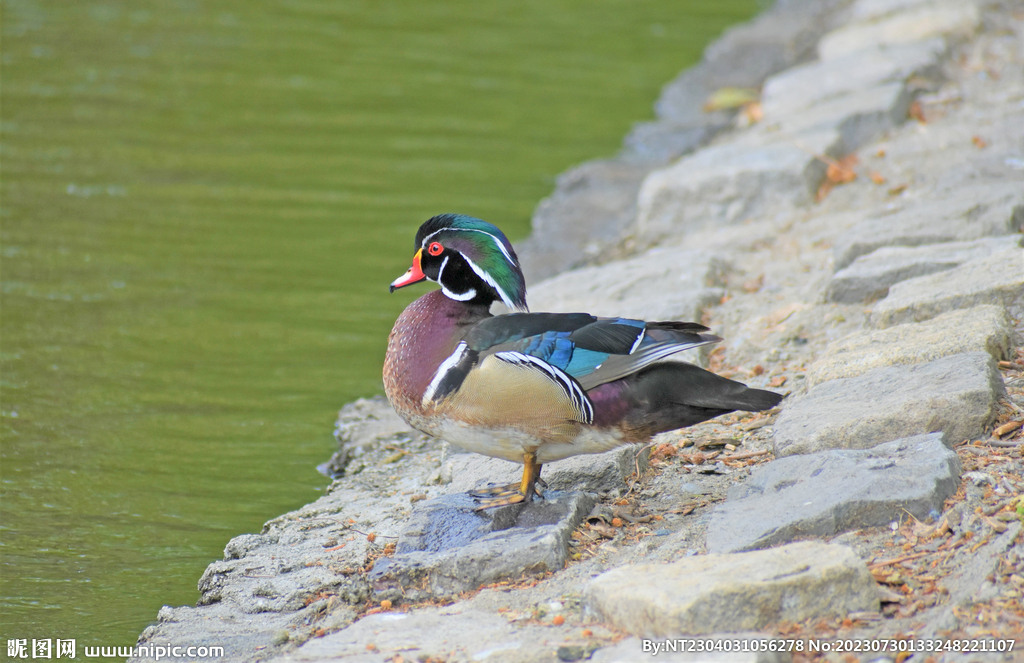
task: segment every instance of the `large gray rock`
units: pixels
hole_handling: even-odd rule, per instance
[[[878,20],[909,9],[914,9],[929,4],[935,0],[857,0],[848,8],[848,15],[849,23],[861,23]]]
[[[394,410],[385,398],[379,396],[372,398],[361,398],[342,407],[335,425],[334,435],[340,446],[365,446],[399,437],[417,434]]]
[[[815,386],[802,399],[783,409],[775,425],[773,437],[774,452],[777,457],[810,453],[830,449],[864,449],[907,436],[942,431],[954,442],[979,436],[995,417],[997,401],[1005,395],[1005,387],[992,356],[986,353],[970,352],[941,358],[927,363],[874,369],[856,377],[832,380]]]
[[[689,232],[726,223],[738,223],[768,208],[808,203],[827,168],[814,154],[832,154],[841,142],[841,135],[833,129],[813,135],[801,136],[800,146],[788,141],[759,144],[760,134],[750,136],[746,139],[711,146],[682,159],[670,167],[654,171],[644,180],[638,199],[637,234],[649,241],[676,233]]]
[[[917,202],[907,207],[866,219],[841,234],[834,246],[834,269],[839,270],[848,266],[857,258],[886,246],[911,246],[976,239],[988,236],[1001,236],[1019,232],[1024,226],[1024,190],[1018,181],[965,185],[927,202]]]
[[[905,121],[911,96],[904,80],[885,82],[886,75],[878,74],[883,81],[849,94],[823,95],[818,99],[809,94],[789,106],[782,92],[769,99],[762,125],[727,142],[705,148],[666,168],[651,171],[639,191],[636,233],[648,242],[674,233],[689,232],[726,223],[737,223],[780,205],[803,205],[811,200],[826,172],[826,164],[818,155],[841,157]],[[895,75],[903,70],[895,65],[888,73]],[[786,88],[789,84],[784,81],[778,86]]]
[[[338,606],[326,599],[312,602],[302,613],[268,613],[244,614],[225,606],[209,606],[201,611],[187,606],[175,608],[168,606],[161,608],[156,623],[146,628],[139,640],[140,648],[135,650],[140,655],[127,658],[132,663],[147,661],[196,662],[197,656],[187,656],[187,647],[179,649],[180,656],[174,656],[171,648],[181,643],[196,647],[223,647],[223,655],[215,659],[227,663],[241,663],[254,660],[254,653],[271,654],[314,621],[317,628],[337,629],[346,626],[354,620],[355,610],[346,606]]]
[[[867,51],[831,60],[818,61],[791,68],[770,78],[765,82],[761,103],[766,122],[777,121],[811,106],[841,98],[851,102],[850,96],[887,83],[903,83],[913,75],[936,76],[937,63],[946,50],[944,40],[936,38],[929,40],[890,47],[876,47]]]
[[[880,367],[928,362],[946,356],[970,352],[986,352],[997,360],[1006,358],[1009,352],[1012,327],[1004,309],[998,306],[980,306],[972,308],[950,311],[924,323],[908,323],[881,330],[866,330],[858,331],[829,345],[825,356],[810,367],[806,377],[809,387],[834,379],[854,377]]]
[[[728,119],[727,113],[706,113],[702,108],[712,92],[722,87],[759,88],[768,76],[811,58],[818,40],[831,26],[835,10],[845,4],[840,0],[791,0],[777,3],[750,22],[729,28],[722,36],[707,48],[700,64],[685,71],[665,86],[654,108],[659,119],[693,126],[711,119]]]
[[[353,460],[363,455],[371,448],[394,441],[418,438],[423,439],[423,435],[409,426],[405,421],[401,419],[384,397],[379,396],[367,399],[361,399],[345,405],[341,410],[335,425],[334,436],[340,447],[326,463],[319,465],[317,469],[323,474],[335,479],[344,475]]]
[[[912,278],[951,269],[969,261],[986,257],[997,252],[1019,247],[1022,238],[1019,234],[1007,236],[984,238],[968,242],[952,242],[913,247],[882,247],[872,253],[858,257],[852,264],[834,274],[826,290],[826,300],[839,303],[862,303],[885,297],[893,284]]]
[[[708,143],[717,133],[731,126],[735,110],[704,111],[705,101],[717,90],[724,87],[759,88],[766,77],[810,57],[818,37],[829,28],[834,11],[844,3],[840,0],[794,0],[772,7],[748,23],[732,27],[706,50],[703,60],[666,85],[656,106],[657,121],[637,124],[624,141],[624,151],[616,158],[588,162],[560,176],[554,192],[534,211],[532,235],[518,245],[528,284],[591,261],[600,251],[615,243],[635,219],[637,192],[645,174]]]
[[[811,542],[802,542],[768,550],[728,555],[695,556],[668,564],[623,566],[598,576],[586,586],[585,603],[608,623],[637,636],[662,637],[677,633],[702,634],[759,629],[771,623],[785,620],[797,622],[810,617],[820,618],[846,615],[851,611],[878,610],[876,585],[863,561],[848,547]]]
[[[959,458],[944,441],[944,433],[932,433],[885,443],[864,451],[836,450],[807,455],[782,458],[757,468],[745,482],[730,489],[727,501],[716,507],[708,527],[707,545],[709,552],[721,553],[758,549],[811,536],[827,536],[844,531],[887,524],[907,512],[923,521],[932,512],[941,513],[944,500],[957,490],[961,468]]]
[[[626,638],[614,645],[595,651],[588,660],[592,663],[621,663],[625,661],[644,661],[651,660],[663,663],[790,663],[793,657],[789,651],[770,651],[770,642],[756,647],[753,642],[771,640],[770,636],[753,631],[736,633],[720,633],[696,637],[685,635],[654,640],[634,637]],[[723,641],[736,644],[734,651],[723,651],[720,646]],[[749,651],[753,649],[763,649],[763,651]]]
[[[704,251],[677,249],[655,249],[637,257],[605,265],[574,270],[545,281],[529,290],[530,310],[557,312],[587,312],[595,315],[667,320],[700,320],[703,310],[719,301],[724,292],[725,277],[731,266],[722,258]]]
[[[825,60],[841,57],[857,51],[880,46],[893,45],[921,40],[936,36],[947,36],[963,38],[972,35],[981,21],[977,7],[969,0],[947,0],[917,4],[902,11],[879,18],[877,13],[867,21],[849,24],[827,34],[819,41],[817,49],[820,59]]]
[[[286,645],[307,639],[316,629],[336,629],[350,624],[356,613],[350,606],[364,603],[372,594],[366,578],[358,572],[373,548],[383,545],[383,536],[376,545],[368,541],[363,531],[387,532],[394,523],[395,498],[366,495],[366,491],[340,488],[316,502],[267,522],[261,533],[236,536],[225,546],[224,559],[210,564],[199,581],[200,599],[195,607],[162,608],[157,623],[144,630],[139,643],[160,647],[168,642],[225,647],[224,661],[253,661],[256,652],[268,655]],[[364,515],[372,508],[378,511],[370,522]],[[160,660],[195,660],[184,656],[164,658]]]
[[[635,220],[637,194],[644,177],[654,166],[617,159],[606,159],[584,163],[558,176],[555,190],[549,197],[541,201],[534,213],[531,236],[518,244],[517,249],[528,284],[532,284],[592,259],[604,247],[618,239],[623,229]]]
[[[398,657],[409,660],[478,661],[485,660],[519,662],[552,660],[555,647],[537,646],[550,635],[550,628],[511,623],[501,615],[476,609],[458,610],[428,607],[412,612],[388,612],[367,616],[343,630],[308,642],[298,649],[275,660],[283,662],[304,661],[350,661],[354,663],[378,663]]]
[[[731,124],[724,119],[716,119],[722,115],[716,112],[716,118],[708,117],[700,124],[691,124],[675,122],[667,120],[637,123],[624,140],[624,159],[639,165],[645,165],[647,172],[691,152],[707,143],[718,133]],[[635,195],[639,188],[638,180],[631,203],[635,203]],[[635,216],[635,206],[631,210]],[[632,223],[633,218],[627,220]]]
[[[448,495],[417,504],[407,526],[401,535],[394,555],[378,559],[368,576],[377,600],[412,601],[459,594],[490,583],[520,578],[525,574],[540,574],[562,570],[568,557],[568,541],[573,530],[591,510],[595,501],[584,493],[560,493],[548,490],[545,499],[478,512],[473,510],[478,504],[467,494]]]
[[[798,112],[785,112],[770,116],[766,112],[763,139],[778,140],[778,133],[782,133],[785,138],[784,142],[804,149],[807,158],[820,162],[817,153],[837,157],[855,151],[861,146],[900,125],[906,120],[912,96],[905,82],[892,82],[871,87],[850,95],[828,99]],[[829,137],[828,142],[815,145],[813,140],[821,135]],[[808,187],[816,189],[821,178],[808,182]]]
[[[965,263],[954,269],[901,282],[891,288],[887,297],[876,304],[869,315],[869,323],[876,327],[883,328],[907,322],[928,320],[947,311],[989,304],[1003,306],[1012,318],[1024,318],[1024,249],[1013,249]]]

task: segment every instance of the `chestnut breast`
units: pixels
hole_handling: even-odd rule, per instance
[[[428,293],[411,303],[397,319],[389,338],[383,373],[385,391],[397,413],[413,426],[423,430],[421,398],[440,364],[451,355],[470,327],[490,315],[486,307],[466,304],[449,299],[439,289]]]

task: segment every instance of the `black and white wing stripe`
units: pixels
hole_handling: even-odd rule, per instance
[[[469,372],[476,363],[478,353],[468,348],[465,341],[459,343],[454,352],[440,364],[435,373],[422,398],[422,406],[427,407],[430,403],[440,401],[459,389]]]
[[[577,381],[565,372],[539,358],[516,351],[496,352],[493,356],[509,364],[533,366],[542,370],[549,375],[552,380],[561,387],[571,401],[574,408],[582,416],[582,423],[592,424],[594,419],[593,405],[583,389]]]

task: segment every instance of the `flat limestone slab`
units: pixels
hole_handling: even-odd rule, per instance
[[[884,443],[868,450],[836,450],[783,458],[757,468],[745,482],[730,489],[727,501],[715,507],[708,529],[707,542],[709,552],[722,553],[758,549],[811,536],[829,536],[840,532],[887,524],[907,512],[920,519],[926,519],[931,511],[941,512],[944,500],[954,493],[959,485],[961,465],[957,456],[945,442],[943,433],[932,433]]]
[[[793,67],[768,79],[764,85],[761,102],[765,122],[781,121],[787,116],[816,104],[839,98],[843,98],[886,83],[901,83],[914,75],[926,75],[934,69],[947,47],[941,37],[928,40],[889,47],[879,46],[861,52],[830,60],[821,60]]]
[[[528,301],[533,312],[585,312],[600,316],[625,317],[653,320],[699,320],[704,308],[718,302],[723,294],[724,278],[730,267],[725,260],[703,251],[665,248],[652,250],[636,258],[566,272],[530,288]]]
[[[812,154],[831,153],[842,139],[837,132],[831,131],[814,136],[802,136],[799,147],[790,141],[767,143],[755,133],[735,141],[707,147],[666,168],[653,171],[644,181],[638,197],[637,231],[644,238],[655,239],[683,231],[687,232],[729,223],[739,223],[764,209],[785,205],[800,205],[809,202],[826,169]]]
[[[450,608],[424,608],[411,613],[389,612],[367,616],[345,629],[321,638],[312,639],[296,650],[273,660],[281,662],[339,661],[358,663],[378,663],[400,657],[408,661],[424,660],[459,661],[516,661],[549,660],[537,646],[551,632],[543,626],[516,626],[500,615],[475,609],[462,610]],[[375,649],[367,649],[371,643]]]
[[[892,82],[871,87],[850,95],[825,100],[801,111],[780,114],[776,119],[765,115],[766,127],[769,122],[782,134],[793,137],[793,144],[804,147],[807,136],[834,134],[836,138],[823,153],[835,155],[847,154],[903,123],[906,119],[912,96],[904,82]]]
[[[849,15],[852,22],[860,23],[885,18],[893,14],[929,4],[935,0],[858,0],[849,7]]]
[[[560,493],[548,490],[543,500],[491,509],[481,512],[473,511],[477,504],[469,495],[459,493],[417,503],[401,535],[394,556],[379,558],[368,576],[376,600],[415,601],[435,597],[450,596],[494,582],[519,579],[524,575],[560,571],[568,558],[568,541],[573,530],[592,509],[595,500],[583,493]]]
[[[529,285],[570,268],[589,257],[605,245],[616,240],[621,230],[634,218],[637,193],[643,179],[652,167],[614,159],[601,159],[580,164],[559,176],[552,194],[540,202],[534,213],[531,235],[516,246]]]
[[[728,555],[710,555],[690,557],[670,564],[648,564],[618,567],[595,578],[587,585],[584,594],[585,603],[608,623],[637,636],[662,637],[675,633],[700,634],[758,629],[779,620],[800,621],[809,617],[843,616],[853,611],[878,609],[877,588],[865,564],[849,547],[812,542],[802,542],[768,550]]]
[[[936,36],[948,36],[967,37],[975,31],[980,23],[978,8],[968,0],[949,0],[945,2],[923,3],[877,20],[850,24],[826,34],[818,43],[818,53],[821,60],[827,60],[843,56],[857,51],[882,45],[893,45],[925,39]]]
[[[867,449],[881,443],[919,434],[944,431],[954,443],[981,435],[996,415],[996,402],[1005,395],[1005,387],[994,360],[987,352],[969,352],[914,365],[877,368],[856,377],[832,380],[813,387],[804,398],[783,409],[775,425],[773,444],[776,457],[811,453],[831,449]]]
[[[967,262],[988,256],[998,252],[1018,248],[1022,239],[1020,235],[984,238],[967,242],[952,242],[913,247],[882,247],[872,253],[859,257],[849,266],[835,273],[826,290],[826,300],[839,303],[864,303],[886,297],[891,286],[905,280],[951,269]]]
[[[998,305],[1004,307],[1012,318],[1024,318],[1024,249],[1012,249],[965,263],[954,269],[901,282],[891,288],[887,297],[876,304],[867,318],[869,323],[879,329],[907,322],[928,320],[948,311],[983,305]]]
[[[854,377],[880,367],[921,363],[947,356],[969,352],[986,352],[997,360],[1007,358],[1009,351],[1012,326],[1003,308],[999,306],[978,306],[973,308],[950,311],[925,322],[898,325],[882,330],[865,330],[856,332],[829,345],[824,357],[812,365],[807,374],[808,386],[813,386],[833,379]]]
[[[1019,232],[1024,224],[1024,189],[1019,182],[1002,182],[966,185],[933,201],[916,203],[891,213],[866,219],[842,233],[836,241],[833,249],[835,270],[840,270],[848,266],[857,258],[886,246],[904,246],[909,247],[948,242],[971,240],[991,236],[1003,236]]]

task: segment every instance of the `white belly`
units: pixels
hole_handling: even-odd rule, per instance
[[[448,421],[441,426],[436,435],[464,449],[484,455],[521,463],[525,453],[536,452],[537,462],[544,464],[581,454],[600,453],[627,443],[618,431],[600,431],[586,427],[571,441],[554,443],[545,442],[514,428],[484,429],[473,427],[454,421]]]

